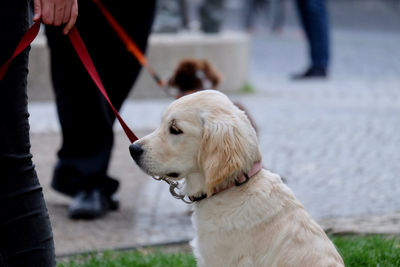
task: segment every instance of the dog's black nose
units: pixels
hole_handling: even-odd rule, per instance
[[[141,146],[136,144],[131,144],[129,148],[130,152],[130,153],[132,157],[135,161],[138,161],[143,152],[143,150]]]

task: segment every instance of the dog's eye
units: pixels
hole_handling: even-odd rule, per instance
[[[178,128],[176,126],[172,125],[171,127],[170,125],[169,132],[174,135],[178,135],[183,133],[183,131],[182,131]]]

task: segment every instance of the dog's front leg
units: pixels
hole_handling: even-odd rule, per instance
[[[190,245],[192,248],[193,253],[195,257],[197,263],[197,267],[205,267],[205,264],[203,259],[200,254],[198,250],[197,240],[195,237],[190,243]]]

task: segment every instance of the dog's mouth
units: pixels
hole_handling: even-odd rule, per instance
[[[154,179],[159,180],[169,179],[172,180],[178,180],[182,177],[180,177],[180,173],[174,172],[170,172],[162,174],[161,173],[153,172],[141,164],[137,162],[137,163],[142,170],[146,172],[146,173],[154,178]]]
[[[180,174],[176,172],[173,172],[169,173],[165,176],[172,178],[177,178],[181,175]]]

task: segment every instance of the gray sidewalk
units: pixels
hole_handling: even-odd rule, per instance
[[[397,90],[385,85],[381,89],[392,93],[385,97],[377,98],[367,93],[343,98],[343,90],[370,90],[366,87],[359,88],[353,84],[332,81],[328,82],[307,82],[300,84],[288,83],[277,91],[270,91],[252,96],[236,97],[248,108],[258,125],[264,165],[285,177],[288,184],[312,215],[328,230],[333,232],[400,233],[399,171],[400,153],[397,148],[400,144],[399,130],[400,104]],[[48,188],[55,153],[60,140],[58,132],[34,133],[32,139],[34,158],[41,181],[45,188],[45,194],[52,219],[59,254],[89,250],[188,240],[193,234],[189,219],[190,207],[171,197],[166,184],[153,180],[138,169],[128,154],[129,142],[117,126],[117,136],[110,173],[122,181],[120,193],[122,208],[100,220],[89,222],[67,220],[67,207],[69,200],[58,195]],[[141,128],[140,112],[148,112],[142,119],[153,122],[157,127],[161,111],[171,100],[159,100],[146,103],[130,102],[124,109],[123,116],[140,137],[150,131]],[[36,118],[32,112],[32,122]]]
[[[262,30],[253,35],[250,82],[256,89],[255,94],[230,96],[244,104],[257,123],[264,166],[284,176],[288,184],[313,217],[329,231],[343,233],[389,233],[400,234],[400,51],[400,21],[393,17],[399,11],[387,10],[380,4],[378,10],[371,0],[369,5],[384,15],[376,28],[354,27],[334,27],[332,34],[332,65],[330,78],[325,81],[292,82],[288,78],[291,73],[299,71],[307,65],[305,42],[297,28],[287,27],[281,36],[271,35]],[[60,139],[54,103],[30,103],[32,139],[32,148],[37,171],[43,186],[55,233],[57,254],[63,254],[81,251],[178,241],[191,239],[193,232],[190,223],[190,207],[169,196],[168,185],[153,180],[139,170],[130,157],[128,151],[129,142],[117,124],[115,129],[117,134],[110,174],[120,179],[122,183],[119,195],[122,203],[121,209],[99,220],[89,222],[68,220],[67,215],[68,199],[57,194],[48,187],[55,156]],[[129,101],[123,106],[122,115],[138,136],[142,136],[158,126],[162,111],[173,99],[167,99]],[[339,1],[332,9],[337,13],[344,1]],[[349,19],[345,13],[339,13]]]
[[[101,219],[92,221],[75,221],[68,219],[68,206],[70,199],[64,197],[51,190],[49,186],[52,169],[54,165],[56,149],[60,141],[58,133],[33,133],[32,138],[32,151],[35,156],[34,160],[41,183],[44,188],[44,193],[51,219],[55,238],[57,255],[64,255],[78,252],[119,248],[123,248],[169,242],[188,241],[192,236],[192,231],[189,214],[189,206],[174,199],[170,195],[166,184],[155,181],[140,171],[129,156],[128,148],[129,140],[121,133],[116,134],[116,141],[110,173],[116,177],[120,178],[121,186],[118,195],[121,201],[121,206],[118,211],[110,213]],[[137,135],[144,135],[140,130]]]

